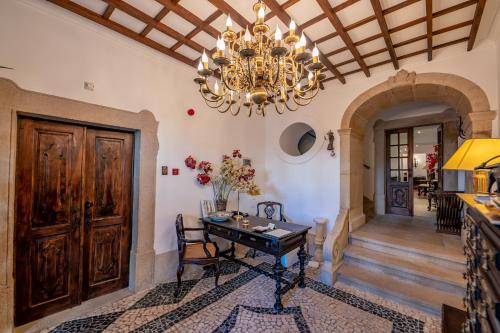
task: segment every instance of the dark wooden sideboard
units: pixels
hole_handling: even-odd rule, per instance
[[[500,332],[500,226],[492,223],[493,219],[489,216],[488,211],[485,207],[474,202],[473,196],[469,194],[458,194],[468,205],[464,224],[465,240],[464,251],[466,258],[466,271],[463,275],[467,281],[467,287],[464,302],[466,310],[466,320],[462,328],[462,332]]]

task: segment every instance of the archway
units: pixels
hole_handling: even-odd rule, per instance
[[[369,120],[387,108],[399,104],[415,101],[427,101],[444,103],[455,109],[461,116],[464,122],[464,128],[468,138],[492,137],[492,121],[496,115],[496,111],[491,111],[487,96],[478,85],[462,77],[453,74],[433,73],[426,73],[418,74],[401,70],[396,75],[366,91],[353,100],[344,113],[339,131],[340,143],[340,210],[333,229],[327,236],[324,249],[325,263],[322,268],[322,277],[325,282],[332,282],[335,278],[335,274],[342,261],[343,249],[348,245],[348,234],[365,223],[365,217],[363,213],[363,139],[365,128]]]

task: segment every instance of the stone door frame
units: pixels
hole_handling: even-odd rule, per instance
[[[340,210],[333,227],[327,236],[324,248],[325,263],[322,267],[321,276],[326,283],[333,283],[336,277],[336,273],[342,262],[344,249],[348,244],[349,233],[366,223],[363,211],[363,142],[364,132],[369,120],[391,106],[414,101],[425,101],[443,103],[453,108],[463,118],[465,131],[468,138],[479,138],[492,137],[492,121],[496,116],[496,112],[490,110],[490,104],[484,91],[477,85],[469,80],[454,74],[434,73],[426,73],[418,74],[401,70],[396,75],[364,92],[354,99],[346,110],[342,118],[341,127],[338,131],[340,140]]]
[[[157,135],[158,123],[151,112],[145,110],[137,113],[115,109],[21,89],[11,80],[0,78],[0,332],[11,332],[14,327],[14,271],[15,187],[18,117],[23,114],[43,119],[57,120],[80,124],[98,126],[113,129],[122,129],[134,132],[133,208],[132,213],[132,245],[130,257],[129,282],[129,289],[134,292],[150,287],[153,283],[155,254],[153,245],[154,241],[156,175],[156,162],[159,145]]]

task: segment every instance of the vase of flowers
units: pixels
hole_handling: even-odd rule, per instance
[[[214,171],[214,165],[207,161],[201,161],[198,165],[192,155],[185,159],[186,166],[193,169],[193,165],[197,165],[198,173],[196,177],[197,182],[203,186],[212,185],[213,198],[217,211],[225,211],[227,207],[228,198],[231,192],[236,191],[247,191],[251,194],[255,195],[259,193],[259,189],[254,181],[255,171],[251,166],[242,163],[242,156],[239,149],[235,149],[230,156],[224,154],[222,163],[218,169]]]

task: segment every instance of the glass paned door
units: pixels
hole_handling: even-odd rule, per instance
[[[412,149],[412,144],[413,138],[411,128],[399,129],[386,131],[386,212],[391,214],[408,215],[413,215],[412,170],[413,166],[411,162],[413,154]]]

